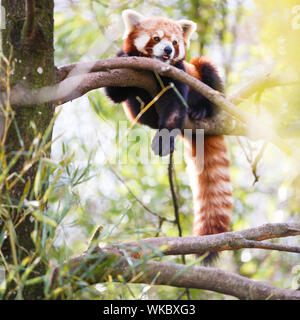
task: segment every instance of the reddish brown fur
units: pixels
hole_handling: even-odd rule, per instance
[[[204,165],[203,172],[194,178],[194,185],[192,184],[194,203],[194,224],[193,235],[198,236],[219,233],[229,231],[230,227],[230,216],[232,209],[232,195],[230,173],[230,161],[227,152],[226,142],[223,136],[205,136],[204,141]],[[189,74],[201,80],[202,68],[204,64],[210,62],[204,57],[197,57],[189,63],[185,63],[186,69]],[[188,156],[191,160],[192,166],[196,166],[195,155],[195,145],[192,141],[192,147]]]
[[[179,41],[181,40],[186,45],[185,39],[184,39],[181,27],[175,23],[171,20],[159,17],[153,17],[145,21],[137,28],[131,31],[126,38],[123,45],[123,49],[125,53],[134,53],[141,56],[148,57],[152,57],[152,48],[157,42],[153,39],[152,35],[158,30],[164,30],[164,39],[171,41],[172,35],[176,35],[178,42],[174,47],[175,51],[174,59],[178,56],[179,52]],[[134,44],[134,40],[138,38],[143,33],[149,34],[150,38],[149,42],[147,43],[145,47],[147,54],[143,52],[138,51]],[[183,59],[186,57],[184,55]]]
[[[134,117],[137,117],[133,114],[132,110],[128,104],[128,102],[126,101],[124,102],[123,103],[123,108],[126,115],[131,121],[136,123],[136,118]]]
[[[201,57],[197,57],[191,60],[190,63],[190,64],[194,65],[198,73],[197,79],[198,77],[201,80],[202,69],[203,65],[207,65],[208,64],[216,71],[217,71],[215,66],[211,63],[209,59],[203,56]]]
[[[195,177],[192,185],[195,211],[193,235],[198,236],[212,234],[229,231],[230,223],[230,215],[232,208],[232,195],[230,179],[230,162],[227,153],[225,140],[223,136],[205,136],[204,143],[204,165],[203,172]],[[196,162],[193,158],[193,154],[195,157],[195,146],[193,141],[189,156],[192,161],[192,165],[195,166]]]
[[[197,236],[225,232],[229,230],[230,224],[230,216],[232,208],[232,195],[230,179],[230,161],[227,152],[226,144],[223,136],[205,136],[204,143],[204,168],[203,172],[198,174],[197,166],[199,165],[195,158],[195,146],[194,141],[185,141],[189,144],[188,165],[188,170],[191,175],[191,180],[194,202],[194,226],[193,235]],[[152,57],[152,48],[156,43],[153,36],[157,30],[164,30],[164,37],[170,40],[172,35],[176,34],[178,41],[184,41],[185,46],[187,45],[183,38],[182,29],[176,24],[170,20],[162,18],[152,18],[143,22],[143,24],[130,32],[125,40],[123,49],[125,53],[131,53],[148,57]],[[212,68],[215,67],[204,57],[197,57],[189,63],[184,62],[185,67],[188,74],[201,80],[202,78],[202,68],[209,63]],[[148,53],[142,53],[138,51],[134,44],[134,40],[138,38],[142,33],[146,33],[151,37],[144,49]],[[178,44],[175,48],[176,52],[175,56],[178,56]]]

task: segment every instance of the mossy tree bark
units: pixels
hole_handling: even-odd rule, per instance
[[[6,25],[2,33],[2,48],[4,56],[10,60],[10,66],[13,71],[10,77],[10,86],[24,86],[28,88],[41,88],[46,86],[53,85],[55,77],[53,40],[53,18],[54,0],[45,1],[23,0],[1,0],[6,12]],[[7,154],[10,158],[21,149],[23,143],[24,151],[28,151],[37,133],[43,134],[48,127],[53,115],[54,105],[47,103],[42,104],[13,107],[14,115],[14,123],[9,127],[5,144]],[[11,210],[10,214],[14,219],[15,230],[18,241],[18,254],[20,258],[31,255],[35,249],[35,245],[32,239],[31,234],[34,229],[36,221],[29,215],[22,221],[22,209],[16,218],[16,212]],[[31,189],[37,170],[37,165],[33,165],[9,193],[9,197],[18,203],[24,192],[25,185],[29,183]],[[22,289],[22,299],[39,299],[43,297],[43,284],[38,284]],[[9,262],[13,262],[11,243],[7,237],[1,250]],[[24,154],[15,165],[12,171],[18,173],[22,170],[26,156]],[[40,262],[34,270],[34,276],[43,275],[45,268],[44,264]]]

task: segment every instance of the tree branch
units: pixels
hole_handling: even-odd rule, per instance
[[[155,253],[161,252],[165,255],[175,255],[198,254],[207,251],[213,251],[236,250],[243,248],[258,248],[291,252],[300,253],[300,247],[294,247],[278,244],[260,242],[263,240],[284,237],[300,235],[300,222],[294,222],[292,223],[285,223],[267,224],[254,228],[247,229],[239,231],[235,231],[203,236],[175,237],[166,237],[142,239],[137,241],[114,245],[110,245],[107,247],[112,248],[116,246],[126,250],[135,256],[140,256],[147,252]]]
[[[262,282],[251,280],[241,276],[223,271],[216,268],[206,267],[199,266],[195,267],[163,262],[149,261],[147,262],[130,257],[115,248],[106,248],[102,249],[97,249],[92,256],[85,254],[71,260],[66,264],[68,271],[61,274],[59,268],[55,268],[51,281],[52,287],[61,287],[63,279],[67,281],[74,278],[81,279],[80,286],[84,281],[89,285],[113,280],[131,283],[141,283],[155,285],[166,285],[184,288],[192,288],[208,290],[230,295],[242,299],[252,299],[256,300],[275,299],[291,299],[300,300],[300,291],[278,288]],[[83,279],[83,273],[86,277]]]
[[[11,90],[10,101],[11,105],[18,106],[24,106],[32,104],[43,103],[49,101],[55,104],[63,104],[80,97],[92,90],[108,86],[135,86],[147,89],[149,85],[153,85],[153,81],[149,76],[147,72],[143,71],[138,72],[130,69],[115,69],[117,70],[102,71],[98,72],[81,74],[67,78],[53,86],[46,87],[34,90],[28,90],[24,85],[20,84]],[[154,89],[152,93],[154,94]]]
[[[299,76],[294,74],[290,76],[281,77],[277,76],[272,76],[268,73],[258,77],[257,81],[255,79],[234,94],[227,100],[222,93],[214,90],[199,80],[191,76],[185,72],[174,67],[166,64],[160,61],[149,58],[131,57],[123,57],[103,60],[92,63],[87,63],[73,64],[62,67],[58,70],[58,79],[63,79],[72,72],[76,74],[88,69],[90,72],[94,72],[109,68],[122,68],[130,66],[132,69],[155,71],[160,74],[185,83],[195,90],[202,94],[216,105],[222,110],[227,112],[231,117],[223,113],[214,120],[213,129],[214,133],[205,132],[208,134],[216,134],[215,131],[221,127],[224,131],[224,123],[227,130],[222,134],[241,135],[247,135],[253,138],[263,138],[271,141],[281,149],[291,155],[291,148],[284,143],[278,135],[269,128],[258,123],[256,119],[251,115],[246,113],[234,105],[233,101],[237,104],[247,98],[262,87],[264,88],[285,85],[293,85],[299,83]],[[193,129],[202,128],[207,131],[210,127],[211,119],[204,121],[191,121],[188,117],[184,127],[186,129]],[[232,118],[233,115],[235,119],[242,121],[242,125]],[[237,128],[237,133],[234,132]]]
[[[295,290],[282,289],[262,282],[251,280],[241,276],[223,271],[216,268],[206,267],[185,267],[179,264],[163,263],[151,261],[134,272],[143,272],[142,277],[132,282],[137,283],[151,283],[156,276],[157,278],[154,284],[165,285],[171,285],[177,287],[192,288],[208,290],[234,296],[240,299],[263,300],[289,299],[300,300],[300,292]]]
[[[241,100],[237,94],[232,95],[231,99],[226,99],[223,94],[212,89],[199,80],[176,68],[154,59],[137,57],[124,57],[120,58],[114,58],[85,63],[77,63],[61,67],[57,69],[57,84],[53,87],[49,87],[38,90],[28,90],[23,86],[19,86],[13,89],[11,93],[11,105],[24,105],[51,101],[57,104],[62,104],[77,98],[92,90],[108,86],[133,86],[140,87],[147,90],[153,97],[157,94],[158,90],[153,74],[145,71],[155,71],[162,75],[184,82],[203,95],[218,106],[221,110],[215,118],[198,121],[191,121],[188,117],[183,129],[204,129],[206,134],[213,135],[245,135],[255,138],[263,138],[269,140],[286,152],[292,151],[274,132],[262,125],[257,125],[257,120],[253,118],[248,114],[237,108],[231,101],[235,101],[237,105]],[[249,85],[240,93],[243,99],[257,88],[255,81]],[[272,80],[272,86],[276,86],[276,81]],[[290,84],[294,84],[296,80],[294,78]],[[260,78],[259,83],[264,82]],[[266,80],[269,84],[271,80]]]
[[[237,104],[242,102],[246,99],[253,95],[255,93],[267,89],[279,86],[299,85],[299,75],[290,73],[286,75],[281,74],[279,75],[274,75],[269,72],[264,72],[247,83],[233,93],[228,97],[233,103]]]
[[[64,281],[72,281],[72,279],[80,279],[80,285],[84,281],[89,285],[113,280],[125,282],[176,286],[174,287],[205,289],[234,296],[241,299],[295,299],[300,300],[300,291],[277,288],[265,283],[251,280],[241,276],[223,271],[216,268],[174,264],[164,262],[146,261],[150,258],[162,255],[156,252],[164,245],[162,253],[166,255],[176,255],[196,253],[209,250],[215,251],[228,250],[236,250],[242,248],[259,248],[281,250],[300,253],[300,248],[260,242],[261,240],[298,235],[300,234],[300,222],[287,223],[266,224],[259,227],[238,231],[199,237],[186,237],[180,238],[176,237],[156,238],[145,239],[120,245],[108,245],[101,248],[96,245],[97,240],[93,238],[93,243],[84,254],[67,262],[66,267],[54,269],[51,281],[52,287],[61,286]],[[74,290],[78,284],[73,282]],[[144,257],[142,253],[147,253]]]

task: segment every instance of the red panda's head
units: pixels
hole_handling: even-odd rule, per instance
[[[128,54],[137,54],[146,57],[156,58],[165,62],[173,64],[184,59],[186,54],[186,48],[188,48],[191,34],[195,31],[197,25],[193,22],[188,20],[183,20],[175,21],[160,17],[146,17],[132,10],[124,10],[122,14],[126,29],[123,39],[124,39],[124,52]]]

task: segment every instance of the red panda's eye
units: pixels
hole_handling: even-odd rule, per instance
[[[175,40],[172,42],[174,46],[177,45],[178,42]]]
[[[159,42],[160,42],[160,37],[155,36],[154,38],[153,36],[154,41]]]

